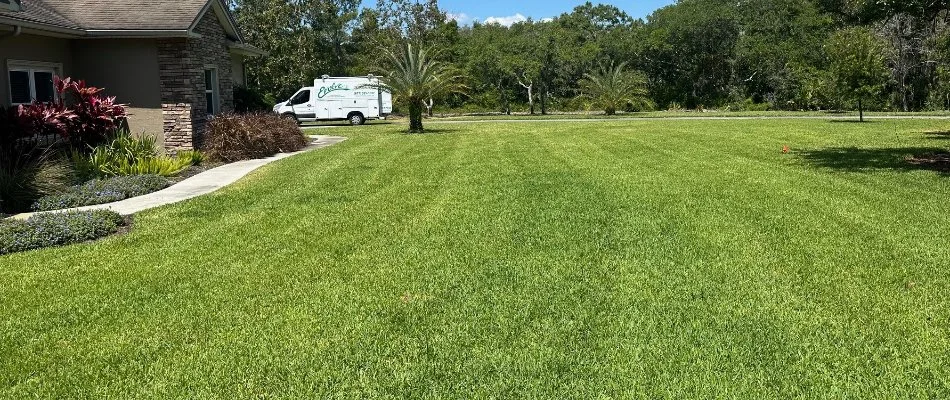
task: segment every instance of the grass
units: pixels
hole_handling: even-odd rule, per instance
[[[901,161],[906,154],[947,148],[948,121],[882,121],[854,125],[816,120],[734,121],[622,121],[601,123],[433,125],[430,135],[402,135],[398,124],[320,131],[352,136],[340,145],[273,163],[224,191],[137,215],[131,233],[94,243],[0,257],[0,397],[229,398],[945,398],[950,396],[950,206],[950,176]]]
[[[693,110],[640,112],[622,113],[611,116],[604,115],[602,111],[595,110],[590,112],[572,112],[566,113],[556,112],[545,115],[537,114],[531,115],[526,112],[515,113],[508,115],[497,113],[486,115],[436,114],[436,120],[476,121],[491,120],[517,120],[578,119],[619,119],[642,118],[646,119],[667,118],[699,118],[708,117],[723,118],[727,117],[744,118],[754,118],[767,117],[771,118],[794,117],[849,118],[858,119],[858,111],[735,111],[719,110],[691,111]],[[950,111],[906,112],[893,111],[891,112],[865,112],[865,116],[873,118],[878,117],[950,117]]]
[[[604,115],[602,111],[582,112],[554,112],[543,115],[538,112],[532,116],[526,112],[518,112],[507,115],[500,113],[489,113],[480,115],[468,114],[438,113],[432,118],[425,117],[430,122],[434,123],[447,122],[524,121],[569,120],[616,120],[633,119],[694,118],[784,118],[792,117],[799,118],[858,119],[858,111],[729,111],[715,110],[697,111],[683,110],[681,111],[664,111],[621,113],[611,116]],[[870,118],[887,117],[907,117],[916,118],[927,117],[950,118],[950,111],[908,112],[890,111],[892,112],[865,112],[865,116]],[[349,121],[317,121],[303,123],[304,129],[308,128],[349,125]],[[380,124],[403,123],[406,119],[401,116],[394,116],[387,120],[370,120],[366,124]]]

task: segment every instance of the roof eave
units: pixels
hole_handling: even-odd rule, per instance
[[[227,34],[233,39],[238,42],[244,42],[236,23],[231,14],[220,0],[208,0],[205,5],[196,17],[189,28],[190,31],[194,31],[197,27],[208,11],[214,12],[218,20],[221,24]]]
[[[83,30],[78,28],[72,28],[53,25],[34,22],[16,18],[12,18],[8,16],[0,16],[0,25],[18,26],[32,33],[42,35],[69,38],[82,37],[87,33]]]
[[[233,53],[250,57],[262,57],[267,56],[270,54],[263,50],[251,45],[243,43],[232,43],[228,45],[232,53]]]
[[[93,29],[84,31],[87,33],[86,37],[91,38],[190,38],[196,35],[189,30],[97,30]]]

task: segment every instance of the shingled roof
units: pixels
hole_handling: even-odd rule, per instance
[[[9,18],[38,24],[70,29],[81,29],[81,27],[67,18],[52,7],[46,5],[44,0],[26,0],[22,6],[22,11],[0,11],[0,16],[9,17]]]
[[[220,10],[227,10],[220,0],[30,0],[22,0],[22,11],[16,12],[4,11],[0,12],[0,18],[37,24],[43,26],[94,33],[98,31],[126,31],[131,33],[146,31],[188,31],[193,27],[196,21],[209,7],[214,6]],[[240,40],[233,21],[228,14],[227,18],[236,39]]]

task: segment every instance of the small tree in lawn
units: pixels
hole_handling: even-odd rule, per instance
[[[429,99],[436,98],[449,93],[461,92],[465,87],[460,83],[462,78],[453,67],[432,58],[427,51],[409,44],[399,52],[388,52],[387,56],[388,62],[383,68],[384,74],[379,85],[365,85],[379,88],[393,94],[395,101],[406,106],[408,110],[410,123],[409,133],[420,133],[424,131],[422,122],[424,109]]]
[[[864,100],[880,95],[888,79],[888,71],[885,63],[884,44],[867,28],[858,27],[846,29],[837,32],[828,39],[825,48],[827,54],[830,59],[830,71],[833,81],[839,92],[849,99],[857,102],[860,122],[864,122]]]
[[[639,72],[625,70],[626,62],[615,66],[612,62],[609,67],[603,67],[597,72],[585,74],[585,78],[580,83],[582,91],[582,96],[592,101],[593,104],[604,109],[607,115],[614,115],[618,109],[624,107],[627,103],[643,107],[652,103],[648,95],[646,76]]]

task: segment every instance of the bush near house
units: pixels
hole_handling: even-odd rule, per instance
[[[15,213],[28,210],[32,203],[40,197],[65,189],[73,179],[71,169],[61,151],[64,145],[83,151],[99,144],[115,132],[118,127],[125,125],[126,111],[124,106],[115,102],[115,98],[99,96],[103,89],[86,86],[84,82],[55,77],[54,85],[59,95],[55,101],[48,103],[36,103],[8,109],[0,108],[0,212]]]
[[[48,213],[36,215],[25,221],[8,219],[0,221],[0,254],[4,254],[75,243],[98,239],[116,233],[125,223],[122,217],[114,212],[101,210],[60,213]]]
[[[51,211],[93,205],[109,203],[143,195],[155,192],[168,187],[171,183],[167,178],[149,173],[149,175],[121,176],[92,180],[79,185],[73,186],[61,193],[47,196],[41,198],[33,204],[33,211]]]
[[[271,107],[277,102],[275,99],[265,97],[265,95],[259,91],[248,88],[244,86],[234,86],[234,108],[237,113],[260,112],[266,112],[271,111]]]
[[[66,161],[62,159],[53,151],[47,147],[40,147],[25,143],[20,143],[16,145],[0,149],[0,212],[12,214],[27,210],[37,198],[59,192],[67,188],[73,178],[72,170]]]
[[[57,136],[77,149],[94,147],[104,142],[119,128],[126,125],[127,112],[124,105],[116,103],[115,97],[104,97],[100,95],[104,89],[88,86],[82,81],[74,81],[70,78],[61,79],[55,76],[54,85],[58,95],[54,101],[49,103],[35,103],[10,109],[5,116],[3,137],[5,141],[48,139],[47,136]]]
[[[177,175],[189,167],[200,163],[204,157],[200,152],[194,151],[181,152],[175,156],[166,156],[158,153],[155,137],[149,136],[143,136],[135,137],[126,129],[120,129],[107,142],[86,151],[74,150],[72,156],[72,160],[81,178],[88,179],[115,176],[148,175],[158,175],[167,177]]]
[[[293,152],[303,149],[309,142],[308,138],[303,133],[294,120],[281,117],[272,113],[250,113],[248,114],[226,114],[217,116],[208,124],[205,136],[204,149],[208,157],[212,159],[227,162],[268,157],[281,152]]]
[[[14,213],[28,209],[36,198],[59,191],[67,187],[71,179],[71,172],[68,164],[63,161],[54,150],[42,143],[38,134],[27,135],[26,124],[44,126],[33,119],[35,115],[24,111],[24,107],[6,109],[0,108],[0,213]],[[52,112],[46,116],[53,117]]]

